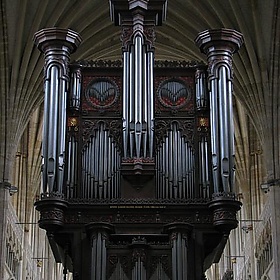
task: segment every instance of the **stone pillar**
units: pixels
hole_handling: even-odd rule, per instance
[[[44,53],[45,60],[44,73],[44,88],[45,92],[44,111],[43,149],[43,161],[42,166],[43,180],[43,194],[48,195],[55,193],[62,194],[63,190],[65,155],[66,121],[66,110],[67,92],[69,88],[69,67],[70,54],[76,50],[81,41],[80,35],[70,29],[60,29],[61,28],[49,28],[38,31],[34,36],[34,41],[40,51]]]
[[[235,169],[234,156],[234,129],[233,118],[232,95],[232,82],[233,78],[232,61],[232,57],[233,53],[237,52],[240,47],[243,43],[243,38],[242,34],[234,30],[226,29],[217,29],[215,30],[209,30],[199,33],[195,41],[202,52],[207,55],[208,63],[208,79],[210,94],[210,112],[211,134],[212,162],[213,170],[212,169],[214,188],[214,192],[226,192],[224,193],[234,192],[234,173]]]
[[[270,208],[272,212],[271,214],[272,224],[272,243],[273,265],[273,279],[280,279],[280,210],[279,212],[280,206],[280,180],[276,181],[276,183],[273,183],[270,187],[269,196]]]
[[[6,216],[9,198],[9,194],[8,190],[10,186],[10,184],[6,182],[0,182],[0,214],[1,212],[0,219],[0,269],[0,279],[4,279],[5,264],[6,256],[6,227],[7,221]]]
[[[91,248],[91,255],[90,270],[91,280],[106,280],[107,253],[106,244],[110,233],[114,232],[114,229],[112,225],[107,223],[91,223],[86,226],[86,230],[88,234],[90,240]]]
[[[165,226],[165,232],[168,232],[170,237],[170,241],[172,249],[172,279],[181,280],[185,280],[192,279],[193,275],[190,274],[188,264],[190,263],[188,260],[188,242],[189,236],[192,230],[192,226],[188,224],[184,223],[173,223]]]

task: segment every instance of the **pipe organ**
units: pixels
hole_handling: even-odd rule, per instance
[[[123,195],[127,197],[130,187],[145,188],[145,184],[154,191],[150,194],[153,198],[168,199],[210,198],[213,191],[210,185],[210,171],[209,102],[207,98],[205,85],[206,67],[202,65],[185,63],[184,67],[180,67],[173,62],[163,68],[159,67],[157,62],[153,69],[153,88],[142,101],[136,100],[141,94],[130,95],[126,92],[136,92],[125,89],[125,69],[122,77],[117,75],[128,66],[124,63],[123,67],[117,64],[109,69],[113,76],[106,76],[109,67],[105,67],[101,63],[93,65],[80,63],[78,71],[78,65],[71,65],[72,72],[70,82],[73,91],[70,96],[68,111],[68,140],[66,192],[68,198],[103,199],[119,198]],[[133,123],[139,101],[143,121]],[[135,127],[141,127],[141,131],[137,132]],[[140,146],[136,150],[137,142]],[[138,142],[137,137],[142,140]]]
[[[56,28],[44,29],[36,33],[34,39],[37,46],[45,55],[45,103],[42,176],[42,198],[35,203],[36,208],[41,214],[39,225],[46,230],[56,261],[64,263],[65,271],[72,271],[75,279],[145,280],[166,279],[180,280],[187,279],[204,279],[204,272],[212,263],[218,261],[230,231],[237,226],[236,214],[241,206],[234,193],[234,158],[232,112],[232,56],[242,44],[242,35],[236,31],[227,29],[211,30],[200,33],[195,41],[201,51],[207,55],[208,64],[182,61],[158,61],[154,60],[155,38],[155,27],[165,20],[167,0],[133,1],[109,0],[112,20],[122,27],[122,61],[78,61],[70,63],[70,54],[75,51],[81,40],[77,32]]]

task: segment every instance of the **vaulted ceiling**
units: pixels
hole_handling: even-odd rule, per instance
[[[266,134],[262,132],[275,130],[275,123],[280,123],[279,102],[279,71],[280,5],[278,0],[201,0],[197,1],[189,0],[168,0],[167,19],[162,26],[156,28],[156,60],[205,60],[205,57],[194,44],[194,40],[198,33],[204,30],[223,27],[236,29],[244,35],[245,44],[234,58],[234,72],[235,76],[234,87],[235,94],[251,118],[254,124],[259,130],[262,141],[266,140]],[[34,45],[32,39],[35,32],[43,28],[57,26],[63,28],[69,28],[79,32],[83,40],[76,53],[72,56],[73,60],[121,59],[120,28],[114,26],[110,19],[109,6],[108,0],[2,0],[0,4],[0,63],[1,113],[0,131],[1,142],[17,143],[29,119],[32,112],[43,101],[43,89],[42,80],[43,58]],[[278,124],[276,133],[280,134]],[[9,129],[6,128],[9,119]],[[279,161],[276,154],[275,160]]]

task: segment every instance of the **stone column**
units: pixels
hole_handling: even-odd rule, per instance
[[[275,183],[271,184],[269,190],[269,194],[270,208],[272,211],[271,215],[272,223],[272,244],[273,266],[273,279],[280,279],[280,210],[279,212],[280,206],[280,179],[276,180],[275,179]]]
[[[170,237],[170,241],[172,249],[172,279],[180,280],[184,280],[193,279],[189,272],[188,261],[188,242],[189,236],[192,230],[192,226],[188,224],[184,223],[173,223],[165,226],[165,232],[168,232]]]
[[[40,51],[44,53],[45,60],[44,73],[44,88],[45,92],[44,111],[43,149],[43,161],[42,165],[43,181],[43,194],[49,195],[55,193],[62,194],[63,188],[65,157],[66,119],[66,110],[67,92],[69,88],[69,67],[70,54],[76,50],[81,41],[80,35],[70,29],[60,29],[61,28],[49,28],[38,31],[34,36],[34,41]]]
[[[6,217],[8,205],[9,198],[9,194],[8,190],[11,185],[7,182],[0,182],[0,214],[1,212],[0,219],[0,259],[0,279],[4,279],[5,264],[6,256],[6,227],[7,221]]]
[[[106,223],[91,223],[86,226],[86,230],[88,234],[90,240],[91,248],[91,255],[90,270],[91,280],[106,280],[107,253],[106,244],[110,233],[114,232],[114,228],[113,225]]]

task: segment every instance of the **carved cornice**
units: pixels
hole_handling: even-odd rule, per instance
[[[195,68],[203,66],[205,67],[205,63],[201,61],[176,61],[162,60],[158,60],[157,62],[156,60],[154,64],[155,68]]]
[[[124,26],[122,29],[121,39],[122,45],[124,51],[128,51],[128,47],[132,42],[133,30],[132,26]]]
[[[184,136],[187,142],[188,141],[191,145],[193,144],[194,130],[194,121],[193,117],[188,119],[180,120],[164,120],[160,119],[155,121],[156,142],[156,145],[160,145],[160,144],[168,134],[168,132],[171,128],[172,127],[172,123],[176,122],[178,124],[178,128],[181,132],[182,136]]]
[[[215,194],[214,192],[212,196],[213,200],[221,199],[225,200],[223,199],[235,200],[236,198],[236,194],[231,192],[216,192]]]
[[[72,204],[83,204],[88,205],[86,204],[97,205],[107,205],[112,207],[117,206],[120,208],[123,206],[134,205],[149,205],[154,206],[157,208],[159,208],[155,206],[161,206],[161,208],[165,208],[166,205],[181,205],[208,204],[211,200],[208,198],[194,198],[182,199],[178,198],[174,199],[165,198],[167,199],[141,198],[124,198],[102,199],[97,199],[77,198],[71,198],[66,201]]]
[[[68,46],[69,50],[70,53],[74,52],[80,44],[82,40],[79,34],[73,30],[54,27],[52,28],[46,28],[39,31],[34,34],[34,39],[33,37],[34,42],[39,49],[44,53],[47,49],[51,49],[55,46]]]
[[[82,134],[83,143],[85,144],[96,129],[97,131],[101,122],[105,124],[105,129],[109,131],[109,136],[112,136],[114,140],[120,148],[121,146],[121,136],[122,124],[120,120],[84,120],[82,124],[83,128],[82,126],[83,136]]]
[[[123,67],[123,61],[121,60],[78,60],[80,61],[75,61],[71,63],[70,67],[92,68],[119,68]],[[206,67],[205,63],[202,61],[188,61],[182,60],[178,61],[166,60],[155,60],[154,65],[154,67],[159,69],[164,68],[176,68],[180,69],[189,68],[195,68]]]
[[[80,60],[78,61],[74,61],[71,65],[72,67],[91,68],[119,68],[123,66],[123,64],[122,60],[84,60]]]
[[[240,32],[231,29],[221,28],[222,29],[218,29],[206,30],[204,31],[199,33],[195,40],[196,45],[200,48],[201,52],[208,54],[211,52],[215,53],[215,51],[220,50],[226,50],[232,53],[232,54],[236,52],[240,48],[244,41],[243,36]]]
[[[125,210],[129,211],[133,209],[128,208],[122,208],[117,210],[123,210],[119,212],[113,211],[117,209],[112,208],[112,211],[106,214],[96,214],[96,212],[71,212],[65,213],[65,224],[74,224],[107,223],[113,224],[116,226],[119,224],[151,224],[155,225],[166,224],[212,224],[213,220],[213,217],[211,213],[202,213],[194,211],[188,213],[188,215],[175,213],[170,214],[164,213],[156,213],[157,208],[149,208],[145,207],[143,208],[135,207],[137,208],[132,208],[137,212],[133,213],[122,212]],[[140,210],[145,211],[149,210],[149,213],[145,212],[141,214]]]

